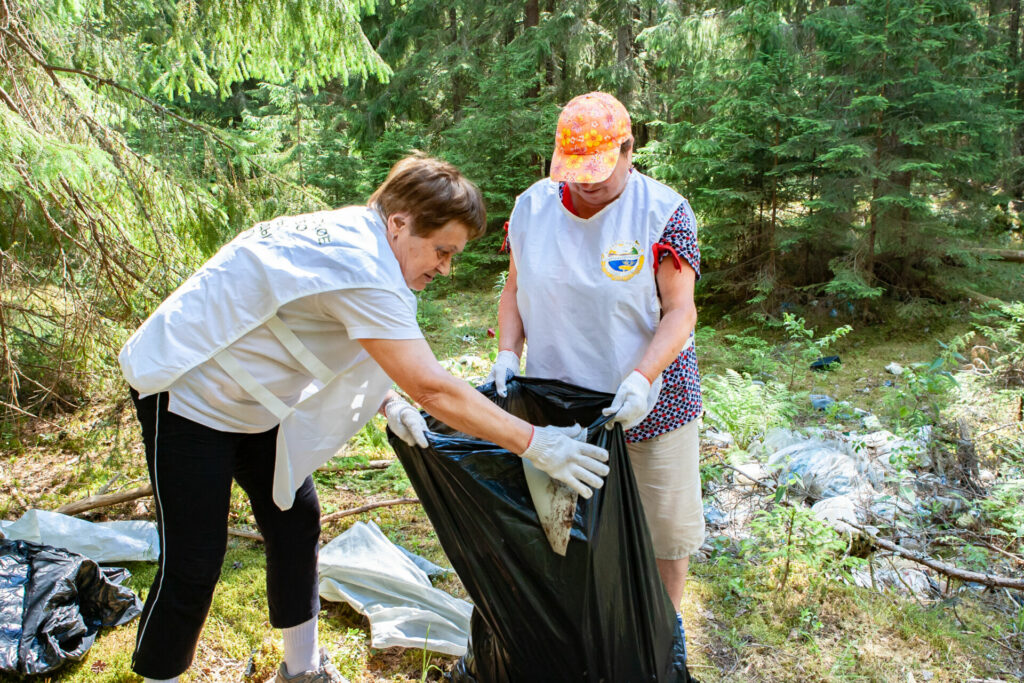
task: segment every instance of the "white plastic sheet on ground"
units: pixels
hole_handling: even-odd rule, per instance
[[[792,485],[814,499],[829,498],[854,493],[861,485],[862,479],[857,462],[841,445],[827,441],[795,435],[790,443],[770,454],[767,462],[769,469],[780,470],[780,482]]]
[[[861,524],[864,520],[862,509],[850,495],[844,495],[820,500],[811,506],[812,513],[820,520],[830,525],[838,531],[845,533],[856,533],[857,529],[849,524]]]
[[[69,550],[82,555],[99,563],[115,563],[133,561],[157,561],[159,554],[159,535],[153,522],[130,520],[126,521],[92,522],[54,512],[31,509],[24,513],[19,520],[12,522],[0,520],[0,532],[9,539],[26,541]]]
[[[936,598],[941,592],[940,586],[930,574],[919,566],[907,560],[898,558],[893,560],[882,562],[871,560],[874,564],[874,568],[864,567],[853,572],[854,584],[864,588],[888,589],[905,594],[912,594],[922,598]]]
[[[369,618],[371,626],[371,647],[378,648],[396,646],[422,648],[455,656],[466,654],[472,606],[467,602],[456,598],[432,586],[427,574],[415,564],[396,546],[382,534],[375,524],[359,522],[322,548],[319,555],[320,597],[332,601],[344,601]]]

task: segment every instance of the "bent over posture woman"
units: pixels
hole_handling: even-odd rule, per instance
[[[232,478],[246,491],[265,542],[270,624],[283,630],[284,656],[276,682],[327,683],[343,680],[317,644],[319,504],[311,475],[379,410],[395,433],[410,444],[427,445],[427,427],[417,411],[390,389],[393,381],[433,416],[464,432],[499,444],[588,496],[607,473],[607,453],[552,427],[535,427],[504,412],[439,366],[417,325],[415,290],[421,290],[437,275],[449,272],[452,257],[485,229],[485,214],[479,190],[453,166],[435,159],[412,157],[399,162],[365,205],[278,219],[245,230],[216,254],[162,303],[129,340],[119,356],[141,423],[161,542],[159,566],[139,623],[132,668],[149,681],[174,681],[190,666],[225,555]]]

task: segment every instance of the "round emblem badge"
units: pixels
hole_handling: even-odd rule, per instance
[[[602,254],[602,269],[606,276],[613,280],[622,281],[629,280],[641,270],[644,263],[644,257],[639,241],[630,242],[622,241],[614,244]]]

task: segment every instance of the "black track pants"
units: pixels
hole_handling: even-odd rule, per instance
[[[143,435],[149,473],[153,488],[161,545],[159,567],[139,621],[132,670],[145,677],[164,679],[180,675],[189,667],[218,581],[226,549],[231,482],[234,478],[248,495],[256,522],[265,540],[267,589],[271,625],[279,629],[301,624],[318,614],[317,560],[320,508],[312,478],[308,476],[297,492],[293,507],[282,512],[271,499],[277,429],[257,434],[220,432],[167,411],[167,393],[140,398],[132,391]]]

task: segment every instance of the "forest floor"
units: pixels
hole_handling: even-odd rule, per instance
[[[746,533],[751,545],[709,527],[707,545],[693,561],[683,606],[692,673],[702,681],[1007,681],[1024,679],[1024,600],[1019,592],[972,585],[933,574],[939,589],[930,594],[896,587],[859,587],[849,580],[850,570],[813,547],[795,548],[791,570],[780,576],[781,555],[750,547],[768,538],[765,531]],[[809,303],[799,311],[824,331],[848,322],[855,329],[828,351],[842,356],[841,366],[827,373],[809,373],[780,328],[705,312],[697,339],[704,376],[745,369],[753,377],[789,373],[776,379],[794,387],[789,426],[855,429],[833,410],[818,413],[806,405],[807,393],[826,394],[877,415],[885,427],[897,433],[936,405],[946,425],[967,419],[981,470],[988,477],[954,520],[935,512],[924,525],[949,530],[939,543],[929,527],[924,550],[945,549],[946,562],[1024,577],[1020,538],[1011,535],[1024,521],[1014,515],[1021,502],[1024,425],[1020,421],[1021,388],[1004,387],[977,370],[987,361],[951,368],[957,386],[896,389],[885,365],[935,361],[947,341],[969,332],[972,319],[967,308],[949,307],[913,311],[913,324],[906,323],[911,312],[892,310],[891,322],[867,324]],[[13,521],[29,508],[52,509],[98,492],[130,489],[146,483],[144,457],[130,402],[126,396],[98,402],[76,413],[6,428],[0,453],[0,518]],[[267,622],[262,549],[258,542],[232,537],[214,602],[187,681],[262,681],[273,675],[281,654],[280,636]],[[324,602],[319,633],[339,669],[354,682],[437,680],[436,668],[449,669],[455,659],[414,649],[372,649],[367,620],[345,604]],[[420,322],[439,358],[460,377],[483,378],[497,345],[487,331],[497,326],[494,291],[430,294],[420,301]],[[397,460],[384,469],[358,469],[366,460],[395,459],[383,435],[381,418],[376,418],[331,465],[315,475],[324,515],[378,501],[416,495]],[[428,519],[417,504],[380,508],[323,526],[324,544],[360,520],[376,522],[388,538],[440,565],[449,566]],[[85,658],[45,680],[76,682],[138,681],[129,669],[135,623],[103,632]],[[743,462],[747,452],[709,437],[701,443],[706,498],[724,507],[724,493],[737,485],[730,468]],[[151,498],[84,513],[89,520],[154,519]],[[130,563],[130,587],[144,598],[155,572],[154,563]],[[254,526],[245,498],[236,486],[231,507],[231,527]],[[956,445],[936,423],[931,449],[936,464]],[[436,581],[435,586],[466,599],[457,576]],[[997,489],[1003,497],[986,508],[982,503]],[[772,497],[766,494],[757,504],[768,514]],[[965,510],[976,519],[957,526]]]

